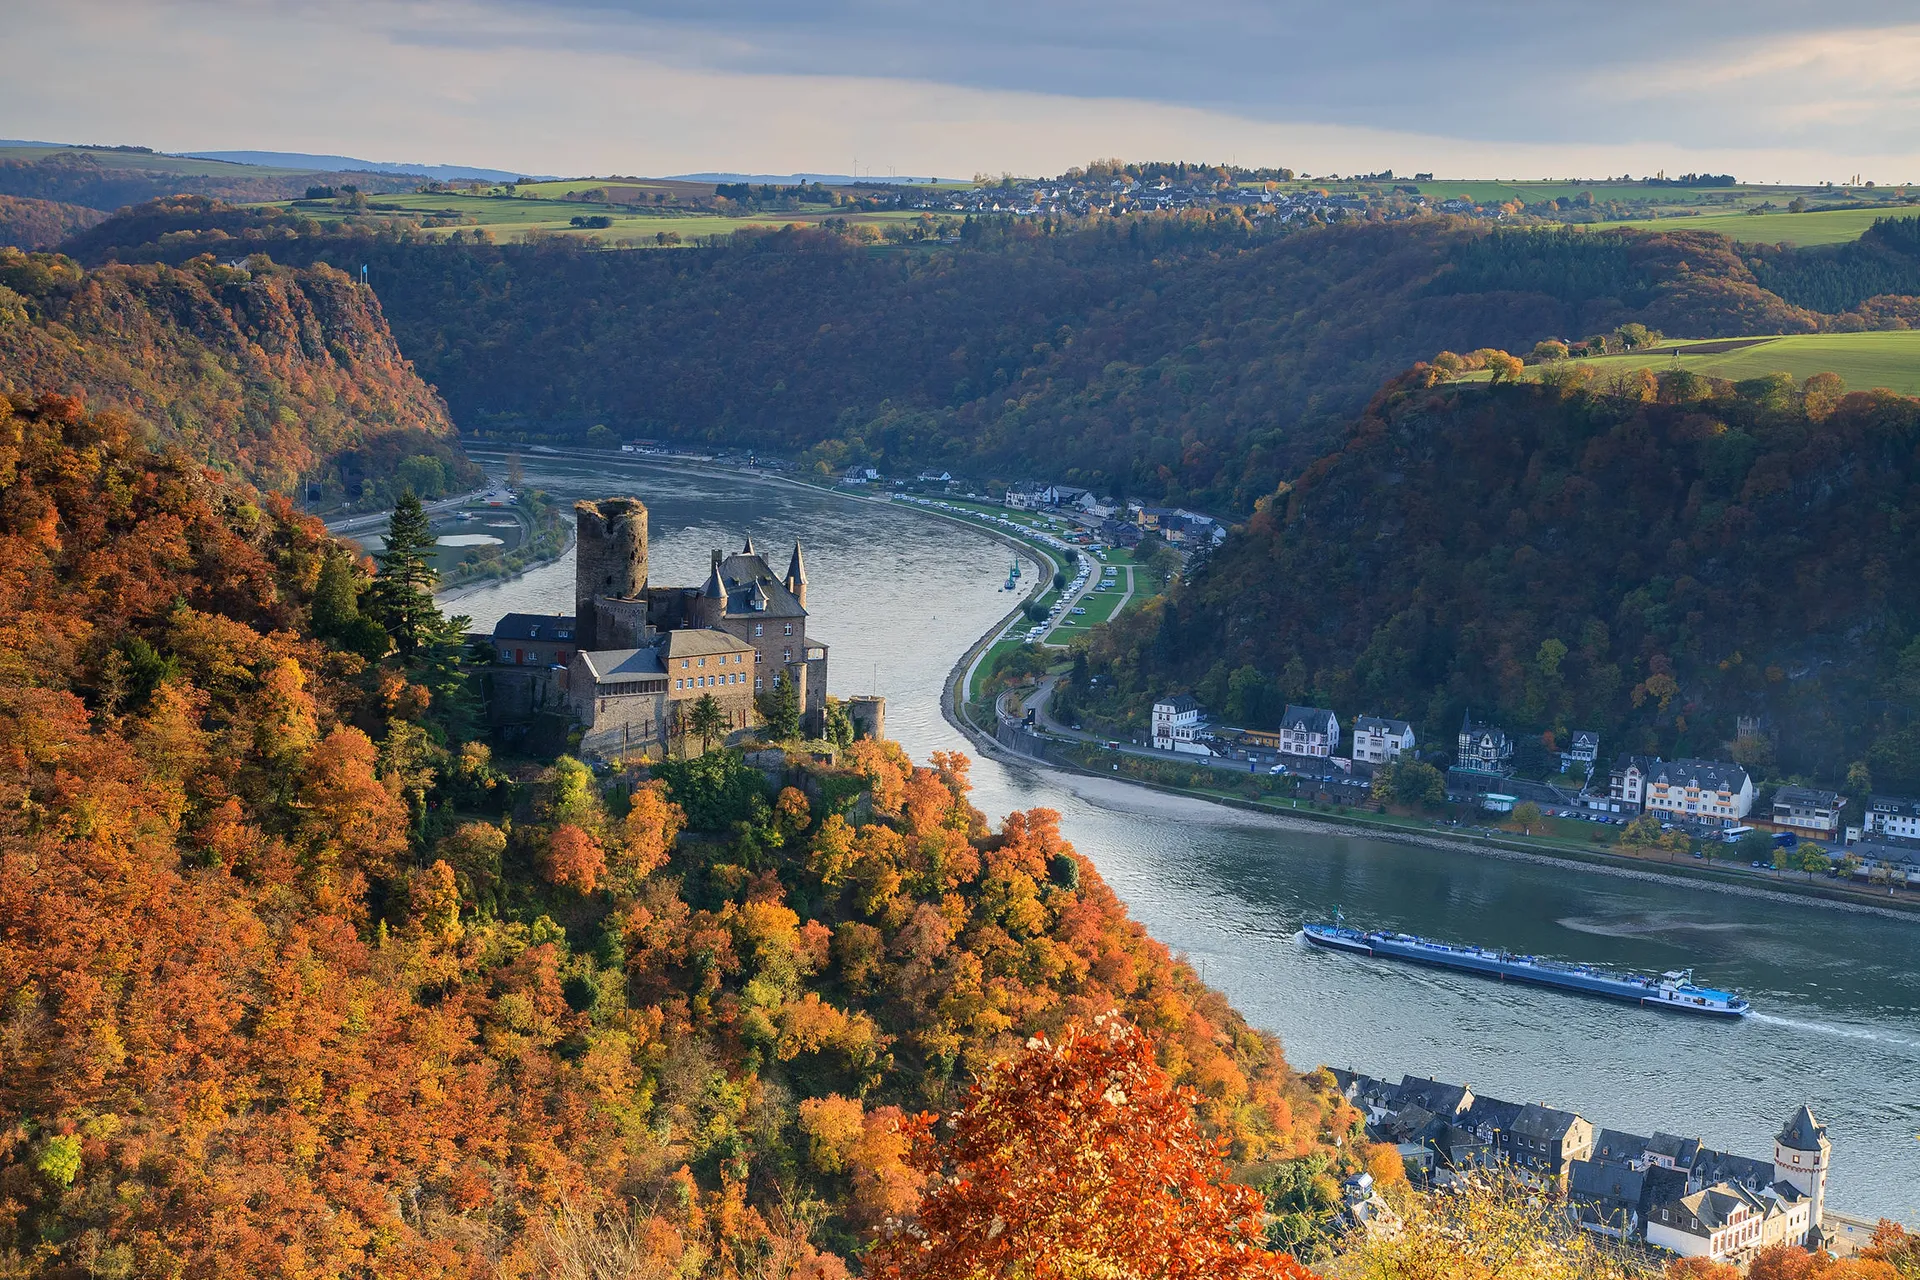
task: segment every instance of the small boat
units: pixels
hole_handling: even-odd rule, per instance
[[[1386,930],[1364,931],[1346,926],[1337,916],[1334,923],[1307,923],[1302,930],[1308,942],[1320,947],[1357,954],[1401,960],[1476,974],[1497,980],[1523,982],[1634,1003],[1644,1007],[1712,1017],[1740,1019],[1752,1012],[1748,1001],[1736,993],[1695,985],[1691,969],[1668,971],[1658,977],[1512,953],[1502,950],[1446,943]]]

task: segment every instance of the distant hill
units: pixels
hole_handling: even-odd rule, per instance
[[[195,458],[290,494],[309,484],[333,502],[387,497],[403,482],[429,495],[474,483],[479,472],[459,451],[444,406],[397,350],[375,297],[330,267],[237,269],[203,258],[183,266],[114,266],[87,271],[65,257],[0,248],[0,394],[32,397],[47,393],[82,396],[94,408],[121,408],[156,426]]]
[[[181,153],[189,157],[217,160],[246,165],[283,167],[310,171],[371,172],[410,175],[441,180],[469,179],[487,181],[512,181],[537,176],[513,171],[455,165],[379,162],[344,156],[286,152],[241,150],[237,151],[196,151]]]
[[[1045,476],[1111,493],[1241,513],[1322,454],[1386,376],[1442,349],[1530,351],[1542,338],[1586,338],[1631,323],[1700,339],[1896,326],[1911,300],[1873,295],[1840,315],[1796,304],[1763,286],[1755,271],[1792,272],[1810,294],[1848,265],[1825,251],[1757,251],[1709,233],[1506,229],[1448,217],[1277,230],[1230,211],[1105,218],[1085,230],[1042,221],[970,220],[955,243],[882,251],[826,230],[736,230],[727,243],[674,252],[607,252],[570,244],[450,244],[417,230],[333,229],[305,214],[174,203],[142,207],[72,238],[68,249],[85,260],[183,260],[201,251],[368,268],[402,348],[442,392],[463,428],[509,438],[582,441],[596,424],[621,434],[758,446],[828,472],[860,461],[893,473],[933,463],[982,480]]]
[[[102,222],[106,215],[83,206],[0,195],[0,245],[29,249],[52,248],[76,232]]]
[[[79,205],[105,212],[182,193],[240,202],[290,199],[302,195],[309,186],[352,184],[371,194],[413,190],[422,180],[414,175],[365,172],[357,174],[262,167],[215,160],[169,156],[137,148],[56,148],[34,145],[0,146],[0,194]]]
[[[1436,386],[1423,365],[1389,385],[1334,449],[1270,499],[1167,598],[1096,633],[1090,667],[1121,687],[1106,709],[1136,711],[1161,692],[1191,688],[1229,722],[1273,723],[1288,701],[1414,720],[1423,745],[1446,750],[1465,710],[1494,721],[1524,743],[1563,742],[1572,729],[1601,730],[1604,751],[1742,757],[1762,779],[1797,775],[1839,787],[1859,761],[1885,789],[1920,789],[1920,605],[1907,586],[1907,567],[1920,562],[1920,398],[1842,391],[1833,375],[1714,383],[1685,371],[1585,380],[1572,368],[1556,384]],[[1734,748],[1743,716],[1761,731]]]

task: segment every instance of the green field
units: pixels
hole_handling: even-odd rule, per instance
[[[1883,388],[1909,395],[1920,395],[1920,330],[1776,336],[1754,340],[1722,340],[1694,343],[1667,343],[1648,352],[1584,359],[1577,362],[1602,374],[1639,369],[1685,368],[1701,375],[1737,381],[1783,371],[1800,380],[1819,372],[1837,373],[1851,390]]]
[[[173,173],[181,175],[241,179],[289,176],[311,172],[304,169],[249,165],[231,162],[164,155],[159,153],[133,152],[86,148],[21,147],[0,147],[0,160],[24,160],[34,164],[56,157],[81,158],[97,163],[103,169],[125,169]]]
[[[356,221],[437,219],[446,225],[425,227],[427,234],[444,235],[476,226],[487,228],[499,242],[522,241],[530,232],[597,238],[611,244],[653,241],[657,235],[672,234],[684,241],[697,237],[727,236],[745,227],[771,228],[814,223],[829,215],[820,205],[798,213],[759,213],[741,216],[695,212],[669,204],[656,211],[624,205],[519,196],[446,193],[409,193],[370,196],[365,212],[348,212],[332,200],[272,202],[271,207],[304,213],[317,218],[343,218]],[[920,215],[909,210],[840,213],[847,222],[877,225],[914,220]],[[604,228],[579,228],[570,222],[575,217],[609,217],[611,225]],[[591,189],[592,183],[543,184],[563,191]]]
[[[1716,232],[1741,242],[1766,244],[1783,243],[1796,246],[1811,246],[1844,243],[1858,239],[1878,218],[1909,217],[1920,211],[1911,205],[1891,205],[1864,209],[1813,211],[1798,214],[1782,212],[1754,214],[1736,210],[1713,210],[1684,215],[1676,213],[1657,218],[1582,224],[1593,229],[1625,227],[1641,230],[1699,230]]]

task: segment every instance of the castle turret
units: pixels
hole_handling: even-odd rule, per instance
[[[806,608],[806,587],[807,583],[802,550],[800,542],[796,540],[785,580],[786,587],[794,596],[802,608]]]
[[[755,550],[750,533],[746,537],[741,554],[750,556],[755,554]]]
[[[1816,1241],[1822,1225],[1825,1186],[1831,1151],[1825,1128],[1817,1122],[1809,1106],[1803,1105],[1786,1123],[1776,1138],[1773,1158],[1775,1181],[1788,1183],[1807,1195],[1811,1203],[1810,1227]]]
[[[575,504],[578,537],[576,553],[576,637],[581,649],[592,650],[611,646],[618,641],[603,633],[596,601],[644,601],[648,572],[648,520],[646,507],[637,498],[619,497],[596,500],[583,500]],[[633,610],[621,610],[623,618]]]

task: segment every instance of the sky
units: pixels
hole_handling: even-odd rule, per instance
[[[968,178],[976,173],[1050,175],[1094,158],[1175,159],[1286,167],[1314,175],[1379,171],[1510,178],[1729,171],[1747,182],[1920,181],[1920,5],[1902,0],[1610,0],[973,0],[935,5],[888,0],[300,0],[7,0],[7,73],[0,77],[0,136],[149,146],[168,151],[257,149],[347,154],[369,160],[473,165],[570,176],[708,171],[865,173]]]

